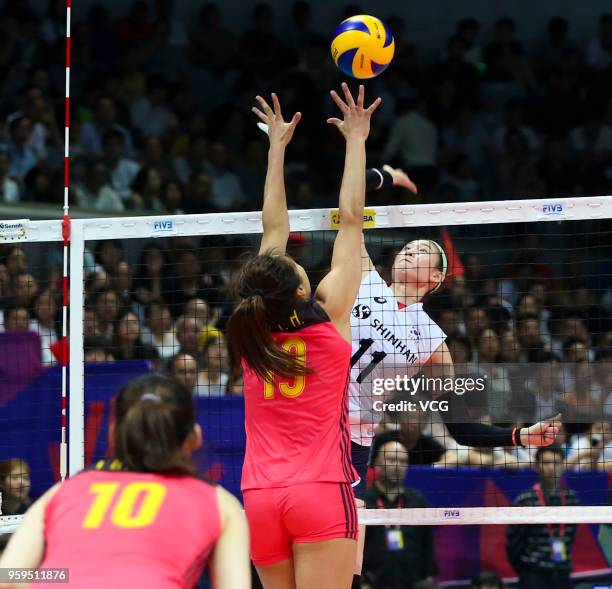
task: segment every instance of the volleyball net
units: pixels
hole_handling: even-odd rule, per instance
[[[367,250],[380,277],[377,289],[392,282],[397,251],[412,240],[435,240],[443,247],[447,260],[445,287],[424,297],[424,311],[443,332],[455,368],[448,390],[466,400],[465,422],[525,426],[561,412],[565,428],[561,434],[563,486],[576,491],[577,505],[515,507],[512,502],[538,480],[535,447],[470,448],[456,443],[445,425],[444,404],[427,386],[427,373],[419,370],[420,354],[435,330],[415,323],[413,308],[391,310],[382,294],[360,295],[353,309],[355,347],[352,360],[363,395],[358,422],[375,433],[368,485],[402,483],[421,492],[426,507],[387,509],[372,504],[359,515],[368,524],[457,524],[539,522],[612,523],[608,502],[608,469],[612,467],[612,381],[610,312],[612,308],[612,197],[509,201],[366,208],[364,217]],[[195,458],[201,472],[238,495],[245,440],[242,376],[230,369],[224,328],[236,301],[230,284],[246,258],[257,251],[262,229],[260,212],[227,214],[76,220],[72,221],[70,260],[70,346],[52,345],[54,368],[42,365],[35,375],[20,342],[30,337],[32,350],[44,340],[42,331],[19,335],[4,320],[7,367],[0,375],[3,407],[0,417],[0,460],[22,458],[29,466],[34,496],[58,479],[61,432],[61,363],[68,362],[70,375],[68,461],[70,475],[106,456],[113,399],[123,382],[151,370],[169,373],[192,389],[205,442]],[[328,270],[338,223],[337,210],[289,211],[292,230],[287,253],[307,269],[313,290]],[[62,240],[61,222],[22,222],[22,231],[4,233],[3,252],[23,251],[40,262],[28,268],[57,305],[62,296],[48,275],[49,257]]]

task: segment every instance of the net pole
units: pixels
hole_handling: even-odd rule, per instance
[[[62,228],[63,248],[62,306],[62,344],[61,363],[62,371],[61,394],[61,432],[60,455],[60,477],[62,481],[66,479],[68,468],[67,428],[67,375],[69,358],[68,353],[68,286],[69,282],[68,269],[70,234],[69,199],[70,171],[70,84],[71,62],[71,0],[66,0],[66,45],[65,64],[66,74],[65,97],[65,144],[64,167],[64,198]]]
[[[84,468],[85,449],[84,434],[84,402],[84,336],[83,332],[84,302],[84,245],[83,220],[74,220],[71,225],[70,256],[70,307],[69,311],[70,325],[69,370],[70,384],[69,407],[69,420],[70,424],[69,435],[69,476],[73,476]]]

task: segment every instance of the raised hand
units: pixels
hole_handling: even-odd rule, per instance
[[[398,168],[394,168],[387,164],[383,166],[383,170],[387,172],[391,175],[393,181],[393,185],[403,187],[408,189],[414,194],[418,194],[418,190],[417,187],[411,179],[402,169]]]
[[[272,92],[271,96],[274,109],[271,108],[264,98],[258,95],[256,98],[262,108],[253,107],[252,110],[267,127],[267,133],[269,137],[270,145],[285,147],[291,141],[296,127],[301,118],[301,112],[296,112],[289,124],[284,121],[279,101],[276,94]]]
[[[364,108],[364,86],[360,84],[357,101],[355,102],[346,83],[341,84],[345,99],[343,101],[338,94],[333,89],[330,93],[332,98],[343,114],[343,119],[335,118],[328,119],[327,122],[336,126],[347,140],[350,138],[367,139],[370,129],[370,122],[371,116],[381,103],[381,97],[377,98],[368,108]]]
[[[561,428],[561,413],[552,418],[537,423],[528,428],[522,428],[520,434],[521,443],[525,446],[548,446],[554,443]]]

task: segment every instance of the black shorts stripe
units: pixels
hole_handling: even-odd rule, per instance
[[[341,492],[346,520],[346,538],[355,539],[357,538],[358,528],[357,516],[353,494],[349,485],[345,484],[341,484]]]
[[[345,537],[349,538],[349,511],[346,499],[345,484],[340,483],[340,492],[342,500],[345,516]]]

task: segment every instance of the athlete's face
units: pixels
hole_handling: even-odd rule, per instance
[[[396,256],[394,262],[392,272],[392,278],[394,283],[403,283],[412,284],[415,288],[425,285],[429,285],[433,288],[444,279],[444,275],[440,269],[440,253],[434,244],[428,240],[417,240],[406,243]]]

